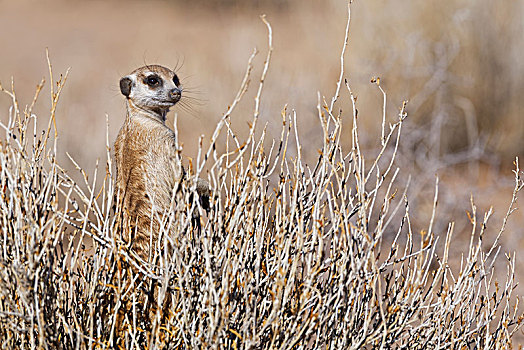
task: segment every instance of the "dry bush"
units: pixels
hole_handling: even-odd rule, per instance
[[[402,5],[396,2],[357,2],[359,27],[365,28],[355,42],[354,66],[365,72],[366,68],[380,73],[395,98],[410,98],[409,112],[413,123],[430,124],[435,119],[442,119],[446,132],[440,135],[440,147],[434,151],[444,156],[451,152],[463,151],[479,142],[486,144],[487,153],[495,155],[507,165],[518,154],[524,150],[522,134],[524,130],[520,111],[523,107],[521,97],[524,86],[524,64],[520,58],[524,49],[524,42],[520,39],[523,28],[524,1],[496,2],[487,0],[473,1],[449,1],[445,7],[439,0],[430,0],[422,2],[406,2]],[[492,157],[489,163],[496,168],[501,164],[493,164]],[[355,76],[361,72],[354,70]]]
[[[434,229],[439,183],[435,184],[433,214],[426,228],[413,228],[407,191],[397,186],[402,173],[396,164],[403,124],[407,115],[404,103],[395,122],[389,125],[384,111],[381,134],[376,135],[381,149],[366,157],[360,146],[356,100],[344,78],[344,59],[349,27],[349,16],[335,96],[329,102],[318,96],[318,124],[324,140],[316,164],[310,168],[301,158],[302,146],[310,147],[298,137],[296,112],[282,111],[282,133],[279,140],[266,140],[266,131],[258,129],[259,107],[272,53],[271,28],[268,23],[269,50],[260,78],[252,79],[252,56],[238,94],[218,124],[207,148],[202,140],[199,154],[187,171],[196,176],[207,175],[213,189],[212,209],[205,214],[194,197],[195,183],[179,183],[182,199],[174,203],[175,209],[162,217],[164,238],[154,252],[154,263],[141,262],[120,239],[109,142],[104,182],[100,184],[77,166],[85,181],[77,184],[57,162],[55,111],[67,74],[55,82],[50,68],[52,105],[48,124],[42,128],[32,110],[43,84],[39,85],[34,101],[26,109],[20,109],[14,90],[0,89],[13,98],[0,155],[1,184],[0,293],[0,337],[3,348],[120,348],[345,349],[508,348],[523,319],[514,290],[515,255],[505,254],[507,269],[503,274],[495,270],[494,262],[501,259],[499,240],[523,183],[517,161],[515,172],[515,190],[504,222],[493,242],[485,242],[489,212],[479,219],[474,203],[470,212],[471,237],[458,266],[448,265],[454,225],[450,224],[441,244]],[[230,124],[231,116],[252,80],[259,81],[248,138],[241,139]],[[340,94],[354,106],[349,119],[334,110]],[[343,150],[340,139],[351,137],[351,149]],[[192,223],[195,209],[200,213],[200,224]],[[342,123],[349,123],[350,135],[343,132]],[[223,142],[225,150],[220,152],[216,142]],[[392,244],[384,245],[385,237],[392,237]]]

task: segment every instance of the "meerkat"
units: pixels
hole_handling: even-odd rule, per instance
[[[169,209],[174,188],[185,176],[179,152],[176,147],[175,133],[165,124],[167,111],[181,100],[183,91],[178,76],[170,69],[157,65],[140,67],[120,80],[120,89],[127,101],[127,115],[114,144],[114,151],[117,174],[116,185],[117,193],[122,206],[123,238],[140,257],[147,261],[152,247],[157,240],[160,227],[157,217]],[[208,206],[209,186],[205,180],[197,179],[197,188],[203,207]]]

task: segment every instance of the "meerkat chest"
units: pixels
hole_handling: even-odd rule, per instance
[[[138,142],[137,146],[142,149],[142,153],[148,158],[147,161],[152,163],[163,162],[177,161],[179,157],[176,157],[178,154],[176,147],[176,141],[174,132],[166,126],[159,123],[151,123],[154,125],[147,125],[139,124],[134,126],[132,139],[136,139]]]
[[[121,170],[123,175],[129,176],[143,183],[148,191],[161,192],[165,192],[167,196],[177,182],[181,180],[183,173],[180,156],[176,148],[175,135],[173,131],[166,126],[156,122],[148,123],[132,121],[121,132],[119,146],[121,156],[120,165],[116,164]]]

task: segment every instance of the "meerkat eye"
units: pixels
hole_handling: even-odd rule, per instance
[[[174,83],[177,87],[180,86],[180,82],[178,76],[175,74],[173,78],[173,81]]]
[[[160,81],[158,77],[154,75],[153,75],[146,78],[146,82],[149,86],[154,87],[159,85],[160,83]]]

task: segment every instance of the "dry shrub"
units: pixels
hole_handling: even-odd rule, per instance
[[[439,181],[435,185],[433,213],[426,229],[413,228],[407,192],[396,185],[402,174],[396,163],[402,127],[407,116],[404,103],[395,123],[387,125],[384,111],[379,151],[366,157],[360,146],[356,100],[345,80],[342,67],[333,100],[318,99],[318,124],[324,140],[316,164],[310,168],[301,158],[303,143],[297,133],[297,114],[282,110],[282,132],[279,140],[266,140],[265,129],[257,130],[260,102],[272,51],[271,27],[266,23],[269,30],[269,52],[259,82],[249,136],[242,141],[230,124],[231,116],[248,87],[252,69],[252,56],[239,92],[216,128],[207,148],[201,143],[199,155],[187,171],[197,177],[206,174],[213,188],[212,210],[205,214],[194,196],[195,184],[190,181],[179,184],[182,200],[176,200],[175,209],[163,217],[164,246],[155,247],[153,263],[141,262],[120,238],[109,144],[103,184],[96,184],[96,173],[90,179],[77,164],[85,182],[77,184],[56,161],[57,148],[54,115],[66,75],[55,82],[50,68],[52,105],[49,121],[42,134],[32,109],[44,84],[39,85],[33,103],[21,111],[14,90],[0,89],[13,98],[0,155],[1,184],[0,291],[0,337],[3,348],[123,348],[344,349],[509,348],[522,320],[514,290],[515,255],[506,255],[507,270],[503,275],[493,267],[500,254],[499,240],[523,183],[517,161],[515,172],[515,191],[504,222],[493,242],[484,242],[490,211],[480,219],[472,202],[470,245],[464,248],[459,267],[450,263],[449,251],[453,241],[453,224],[449,225],[441,245],[434,229]],[[353,110],[349,120],[334,111],[339,94],[351,101]],[[343,121],[350,124],[351,149],[343,150],[341,145]],[[196,209],[200,213],[200,223],[191,222]],[[343,67],[348,31],[340,60]],[[218,151],[217,142],[225,144],[225,151]],[[383,244],[388,236],[393,243]]]
[[[463,151],[477,143],[484,143],[489,153],[504,161],[503,165],[509,165],[516,154],[521,154],[524,149],[522,135],[524,131],[521,113],[523,106],[521,97],[524,86],[524,65],[521,57],[524,50],[523,42],[520,38],[524,23],[521,19],[524,9],[524,1],[496,2],[487,0],[473,1],[448,1],[445,7],[439,0],[430,0],[421,2],[356,2],[357,15],[354,23],[360,22],[359,38],[355,38],[351,62],[354,62],[353,76],[380,73],[391,92],[390,97],[410,99],[409,113],[413,123],[430,124],[436,119],[442,119],[446,132],[440,135],[440,148],[434,151],[445,157],[448,153]],[[488,163],[493,165],[492,158]]]

